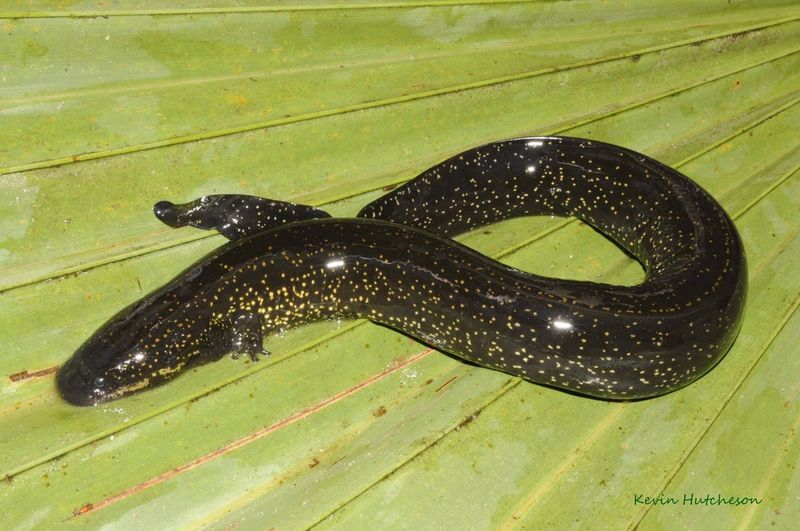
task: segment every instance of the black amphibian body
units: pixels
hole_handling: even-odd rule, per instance
[[[244,195],[207,196],[183,205],[159,202],[154,213],[168,225],[216,229],[231,240],[154,293],[122,310],[90,337],[58,371],[57,384],[63,398],[77,406],[101,403],[161,384],[191,367],[217,360],[229,353],[260,357],[264,335],[321,319],[366,318],[395,329],[460,358],[537,383],[604,399],[638,399],[665,394],[691,383],[715,365],[731,346],[740,324],[747,283],[746,263],[742,245],[731,219],[710,195],[677,171],[643,155],[621,147],[583,139],[563,137],[532,137],[494,142],[456,155],[364,207],[356,218],[334,218],[315,208]],[[647,272],[642,284],[623,286],[542,277],[503,265],[450,239],[453,235],[507,218],[531,215],[574,216],[586,222],[636,256]]]

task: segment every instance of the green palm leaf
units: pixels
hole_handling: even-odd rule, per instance
[[[800,267],[800,5],[793,1],[561,1],[475,2],[254,1],[129,2],[6,2],[0,5],[0,462],[3,527],[23,529],[62,526],[174,528],[447,528],[790,528],[797,517],[798,410]],[[715,195],[734,218],[749,254],[750,290],[742,333],[724,361],[698,383],[666,397],[633,403],[611,403],[572,396],[460,362],[369,322],[319,323],[268,340],[274,356],[261,364],[226,360],[192,371],[165,387],[98,408],[74,408],[55,394],[52,371],[112,313],[154,289],[223,241],[220,236],[162,226],[150,213],[158,199],[184,201],[206,193],[245,193],[320,205],[338,215],[353,215],[363,204],[449,155],[486,141],[529,134],[567,134],[623,144],[677,167]],[[628,283],[642,279],[641,267],[586,226],[571,220],[536,218],[505,222],[462,238],[467,244],[518,267],[544,275]],[[687,505],[683,496],[758,497],[760,505]],[[645,495],[662,503],[640,503]]]

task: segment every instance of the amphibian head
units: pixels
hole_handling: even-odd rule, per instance
[[[203,313],[188,312],[186,307],[173,308],[169,301],[169,294],[162,294],[148,298],[121,311],[92,335],[57,372],[56,383],[61,396],[70,403],[85,406],[97,404],[120,398],[165,382],[173,378],[188,368],[221,357],[228,348],[218,326],[213,326]]]

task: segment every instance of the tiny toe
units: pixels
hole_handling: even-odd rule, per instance
[[[270,352],[263,348],[259,348],[259,350],[255,350],[249,353],[251,359],[255,362],[260,361],[260,355],[264,355],[262,356],[267,357],[270,355]]]

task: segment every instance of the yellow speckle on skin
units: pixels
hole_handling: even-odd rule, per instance
[[[122,387],[113,394],[116,396],[121,397],[141,389],[148,387],[150,384],[150,378],[144,378],[143,380],[139,381],[127,386]]]
[[[183,362],[173,367],[165,367],[161,368],[157,371],[159,375],[164,376],[177,372],[181,371],[186,364],[187,363]]]

